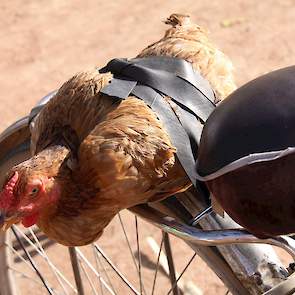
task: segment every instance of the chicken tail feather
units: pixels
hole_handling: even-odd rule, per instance
[[[165,24],[172,25],[174,27],[178,26],[182,26],[186,25],[191,24],[190,14],[176,14],[176,13],[171,15],[166,19]]]

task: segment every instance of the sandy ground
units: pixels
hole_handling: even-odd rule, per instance
[[[0,2],[0,130],[27,113],[37,100],[49,92],[57,88],[76,72],[97,65],[102,66],[112,57],[133,57],[143,48],[163,35],[166,26],[161,21],[174,12],[190,13],[196,22],[209,30],[212,38],[226,54],[230,56],[236,68],[236,81],[240,85],[268,71],[294,64],[295,0],[241,1],[225,0],[197,1],[193,0],[171,1],[155,0],[147,1],[125,0],[111,1],[89,0],[52,0],[48,1],[42,0],[11,0]],[[224,294],[225,290],[220,282],[212,273],[208,274],[203,264],[198,260],[194,266],[197,270],[194,277],[205,294]],[[176,256],[189,258],[187,250],[179,244]],[[118,248],[120,241],[113,242],[110,236],[105,245],[109,249]],[[60,252],[51,247],[52,255],[58,257]],[[128,291],[120,291],[119,294],[128,294]]]

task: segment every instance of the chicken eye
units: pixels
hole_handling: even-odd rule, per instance
[[[39,188],[35,187],[31,190],[31,195],[35,195],[39,192]]]

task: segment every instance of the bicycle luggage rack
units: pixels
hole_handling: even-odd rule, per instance
[[[144,219],[146,219],[150,222],[152,221],[154,225],[166,232],[180,238],[202,246],[215,246],[233,244],[250,243],[267,244],[279,247],[283,249],[290,254],[295,262],[295,240],[287,236],[282,236],[266,239],[259,239],[254,236],[245,230],[242,229],[214,230],[207,231],[199,230],[193,227],[178,222],[173,218],[162,214],[158,211],[146,205],[140,205],[129,209],[134,213]],[[290,276],[284,281],[262,295],[284,295],[293,294],[295,291],[295,274]]]
[[[193,227],[177,222],[174,218],[164,215],[147,205],[141,205],[128,209],[143,218],[153,222],[153,224],[166,232],[193,243],[204,246],[215,246],[231,244],[250,243],[268,244],[279,247],[283,249],[290,254],[295,262],[295,240],[287,236],[283,236],[266,239],[259,239],[245,230],[241,229],[215,230],[203,231],[205,230],[199,230]]]

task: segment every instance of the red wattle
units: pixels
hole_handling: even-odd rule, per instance
[[[37,222],[39,215],[40,214],[36,213],[34,214],[23,218],[22,221],[23,226],[27,228],[37,223]]]

